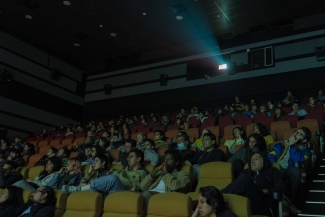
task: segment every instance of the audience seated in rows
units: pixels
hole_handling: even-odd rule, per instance
[[[130,140],[126,140],[125,143],[125,151],[123,152],[119,155],[119,159],[117,161],[113,161],[112,164],[121,164],[125,167],[129,166],[128,165],[128,156],[131,150],[135,149],[136,147],[136,141],[131,139]]]
[[[11,161],[6,161],[2,167],[1,166],[0,175],[0,188],[5,188],[9,186],[22,179],[22,175],[19,173],[15,172],[17,165],[15,162]]]
[[[165,147],[167,148],[168,147],[168,143],[163,140],[165,135],[163,131],[161,130],[155,130],[154,133],[155,146],[156,148]]]

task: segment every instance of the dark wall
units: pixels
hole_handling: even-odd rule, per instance
[[[288,90],[293,91],[299,99],[300,98],[316,94],[318,90],[324,87],[325,75],[325,67],[310,69],[270,75],[223,82],[192,87],[144,94],[85,103],[84,112],[84,120],[104,119],[117,116],[120,114],[145,114],[151,112],[178,111],[181,107],[190,108],[195,104],[200,108],[222,106],[227,103],[234,102],[234,96],[238,95],[243,102],[247,102],[252,98],[261,101],[284,99]]]

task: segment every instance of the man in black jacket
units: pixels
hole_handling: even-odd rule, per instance
[[[25,217],[30,217],[34,216],[41,217],[53,217],[54,215],[55,208],[54,207],[56,201],[55,194],[54,190],[51,188],[47,186],[40,186],[36,191],[31,194],[31,197],[29,201],[17,209],[14,216]]]
[[[15,162],[11,161],[6,161],[0,171],[0,188],[5,188],[22,179],[22,175],[19,173],[14,172],[17,166]]]
[[[237,178],[237,179],[230,184],[225,188],[220,191],[223,193],[227,193],[241,195],[246,197],[250,199],[252,211],[252,215],[266,215],[270,216],[270,212],[269,207],[273,206],[272,202],[274,202],[270,196],[274,193],[272,192],[284,193],[285,187],[281,175],[280,171],[276,168],[272,167],[267,155],[268,154],[266,151],[253,153],[249,165],[249,169],[245,169]]]
[[[10,154],[7,159],[8,160],[10,160],[16,163],[18,165],[16,166],[23,167],[25,164],[25,160],[21,157],[20,152],[18,149],[13,148],[10,150]]]

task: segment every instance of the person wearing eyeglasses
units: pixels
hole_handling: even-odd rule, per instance
[[[268,158],[269,158],[271,162],[276,162],[280,164],[281,168],[281,172],[284,179],[288,179],[287,195],[290,200],[294,202],[297,190],[301,181],[301,177],[302,173],[300,168],[295,167],[295,163],[303,163],[312,157],[312,151],[306,148],[306,146],[311,138],[311,132],[307,127],[303,127],[296,130],[294,134],[287,140],[283,142],[280,142],[274,145],[271,152],[268,154]]]
[[[5,188],[22,179],[22,175],[19,173],[15,172],[15,170],[17,166],[17,164],[12,161],[6,161],[2,168],[0,170],[0,188]]]
[[[54,217],[54,213],[55,209],[54,207],[56,200],[55,193],[53,189],[47,186],[43,186],[39,187],[32,193],[30,198],[28,202],[24,204],[16,210],[13,216],[22,217],[30,217],[34,216],[47,217]]]

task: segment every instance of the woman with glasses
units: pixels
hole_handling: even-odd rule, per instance
[[[14,211],[22,204],[23,204],[22,191],[22,189],[15,186],[9,186],[7,187],[1,191],[0,196],[0,216],[7,217],[11,217]]]
[[[49,183],[62,167],[62,161],[60,158],[56,157],[53,157],[49,159],[48,160],[43,170],[34,180],[30,179],[26,179],[26,181],[22,180],[19,181],[13,184],[15,186],[20,187],[24,189],[28,189],[34,191],[39,187],[42,186],[47,186]]]

